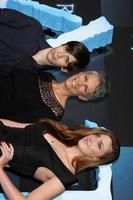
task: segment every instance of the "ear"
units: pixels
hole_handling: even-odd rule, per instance
[[[79,99],[84,101],[88,101],[89,99],[89,98],[81,96],[78,96]]]
[[[68,72],[67,68],[61,67],[61,71],[64,72]]]

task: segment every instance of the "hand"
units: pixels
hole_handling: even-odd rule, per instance
[[[12,160],[14,153],[14,149],[12,145],[11,144],[7,145],[5,142],[1,142],[0,147],[2,154],[0,158],[0,168],[4,168],[10,160]]]

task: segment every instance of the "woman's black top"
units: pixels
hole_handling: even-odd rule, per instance
[[[34,122],[38,119],[44,117],[50,118],[56,120],[57,120],[61,119],[64,113],[64,109],[63,108],[56,98],[52,87],[52,80],[54,80],[55,79],[53,75],[49,73],[45,72],[40,72],[40,73],[22,70],[23,69],[12,69],[8,75],[4,75],[0,74],[0,118],[5,118],[18,121],[21,122]]]
[[[14,153],[13,159],[9,162],[9,166],[15,171],[20,173],[24,175],[34,176],[35,172],[36,171],[38,167],[45,167],[51,170],[59,179],[65,187],[67,187],[71,185],[77,181],[76,178],[71,172],[63,163],[60,159],[56,154],[50,145],[47,141],[43,136],[45,133],[52,130],[52,126],[45,124],[47,123],[37,123],[33,125],[30,125],[25,128],[12,128],[5,126],[1,123],[0,124],[0,140],[2,141],[9,142],[13,145],[15,150]]]

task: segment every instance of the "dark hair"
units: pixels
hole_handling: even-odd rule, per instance
[[[110,91],[110,87],[111,85],[109,80],[105,74],[101,71],[90,71],[87,73],[91,74],[95,74],[98,78],[99,76],[99,81],[100,81],[99,85],[96,89],[94,93],[90,94],[89,93],[87,97],[88,99],[89,100],[94,100],[102,98],[106,96],[107,96]]]
[[[66,66],[66,69],[69,71],[75,71],[79,69],[81,69],[89,64],[90,60],[90,53],[86,46],[80,42],[76,41],[70,41],[72,42],[68,42],[62,45],[66,45],[66,51],[76,58],[77,60],[76,62],[72,62],[67,65],[69,66]],[[65,67],[64,68],[65,70]]]
[[[45,122],[51,125],[52,129],[48,130],[45,131],[48,132],[49,132],[55,137],[63,143],[68,146],[72,146],[77,145],[79,140],[86,136],[91,135],[104,134],[110,137],[112,142],[112,151],[109,153],[107,153],[101,157],[96,161],[94,161],[90,159],[86,156],[84,155],[79,157],[75,157],[72,162],[72,164],[76,171],[79,171],[88,167],[97,167],[97,166],[111,163],[116,160],[119,156],[120,149],[120,145],[118,140],[115,134],[113,134],[113,132],[107,129],[101,128],[94,128],[84,127],[84,126],[77,129],[71,128],[59,122],[45,118],[40,120],[41,122]]]

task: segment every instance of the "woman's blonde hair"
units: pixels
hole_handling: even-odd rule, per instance
[[[63,143],[68,146],[72,146],[77,145],[79,140],[86,136],[91,135],[104,134],[110,137],[112,141],[112,152],[108,153],[107,153],[104,155],[97,161],[92,160],[85,156],[84,155],[79,157],[77,156],[73,159],[72,164],[76,171],[80,171],[88,167],[97,167],[97,166],[111,163],[117,159],[119,155],[120,147],[119,142],[116,136],[117,135],[114,135],[112,131],[102,128],[92,128],[86,127],[84,126],[77,129],[72,128],[68,127],[68,126],[56,121],[44,118],[45,119],[41,119],[40,122],[45,122],[50,125],[50,129],[47,131],[50,131],[51,134],[58,139]]]

